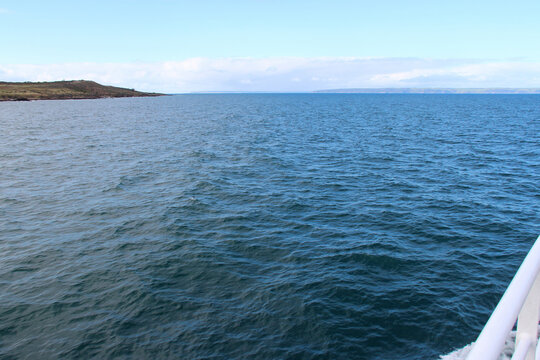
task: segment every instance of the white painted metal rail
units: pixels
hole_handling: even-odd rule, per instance
[[[467,357],[467,360],[497,360],[505,344],[506,339],[513,327],[517,318],[517,331],[515,349],[512,360],[540,360],[540,346],[537,348],[538,338],[538,328],[540,304],[540,235],[529,252],[476,341]]]

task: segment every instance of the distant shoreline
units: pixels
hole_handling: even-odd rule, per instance
[[[328,89],[300,92],[256,91],[202,91],[173,94],[169,94],[142,92],[132,89],[101,85],[93,81],[85,80],[72,80],[68,81],[40,82],[0,82],[0,101],[60,100],[75,99],[91,99],[133,97],[149,97],[186,94],[540,94],[540,88],[354,88]]]
[[[200,91],[176,93],[172,93],[171,95],[224,94],[540,94],[540,88],[352,88],[348,89],[328,89],[309,91]]]
[[[378,94],[540,94],[540,88],[353,88],[349,89],[331,89],[314,91],[314,93],[349,93]]]
[[[0,82],[0,101],[19,101],[42,100],[90,99],[129,97],[143,97],[162,96],[166,94],[141,92],[131,89],[109,86],[104,86],[93,81],[83,80],[73,80],[71,81],[39,82]]]

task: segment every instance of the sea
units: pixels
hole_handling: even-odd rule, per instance
[[[476,338],[540,231],[540,95],[306,94],[189,94],[150,98],[9,102],[0,103],[0,359],[437,359],[462,353]]]

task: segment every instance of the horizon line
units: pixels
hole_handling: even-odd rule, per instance
[[[263,90],[257,91],[233,90],[226,91],[220,90],[197,91],[170,93],[171,95],[190,94],[303,94],[326,93],[353,93],[376,94],[540,94],[540,87],[383,87],[379,88],[347,88],[325,89],[302,91],[267,91]]]

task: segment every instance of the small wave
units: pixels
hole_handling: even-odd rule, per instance
[[[515,345],[516,331],[512,331],[508,336],[506,340],[505,339],[505,344],[503,349],[498,359],[499,360],[510,360],[513,354]],[[471,343],[462,348],[455,350],[448,354],[440,356],[440,360],[464,360],[472,349],[474,343]]]

